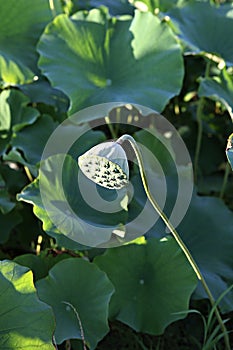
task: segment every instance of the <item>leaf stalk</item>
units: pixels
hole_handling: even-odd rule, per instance
[[[226,348],[226,350],[231,350],[229,339],[226,328],[214,298],[203,275],[202,274],[196,262],[192,256],[189,250],[174,227],[160,207],[156,200],[154,198],[149,188],[142,157],[140,150],[136,142],[132,136],[125,134],[120,137],[116,142],[120,144],[125,143],[123,142],[128,141],[132,148],[136,156],[139,168],[141,178],[144,189],[147,196],[150,202],[153,207],[165,224],[170,231],[172,235],[185,255],[197,277],[200,282],[201,282],[204,289],[214,310],[217,320],[224,335],[224,339]]]

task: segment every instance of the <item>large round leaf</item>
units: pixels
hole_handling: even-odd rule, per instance
[[[98,185],[100,196],[98,194],[95,183],[88,179],[79,171],[77,163],[71,156],[60,154],[49,158],[42,163],[39,174],[39,187],[37,181],[27,187],[18,197],[18,199],[26,201],[35,205],[34,211],[37,216],[43,220],[44,226],[44,230],[58,240],[64,236],[71,240],[69,246],[73,242],[71,249],[77,249],[77,243],[87,246],[94,247],[109,241],[112,235],[112,231],[117,228],[120,223],[124,222],[127,216],[127,212],[121,208],[121,200],[126,196],[126,188],[119,190],[117,195],[115,190],[101,189]],[[94,198],[93,203],[96,207],[94,209],[88,201]],[[84,194],[87,196],[83,198]],[[111,211],[108,210],[112,207]]]
[[[208,285],[212,293],[216,299],[233,283],[233,276],[232,272],[233,266],[232,256],[233,244],[232,236],[233,228],[233,214],[224,204],[219,198],[198,196],[196,193],[194,193],[187,213],[179,226],[177,230],[187,246],[205,278]],[[169,191],[167,197],[166,206],[164,210],[167,216],[172,209],[176,195],[176,183],[175,178],[171,177],[166,180],[170,182]],[[232,291],[225,295],[220,305],[224,312],[232,311],[233,307],[233,294]],[[166,232],[164,225],[160,220],[149,232],[150,237],[164,236]],[[194,296],[198,299],[208,298],[201,284],[199,284]],[[156,195],[159,199],[161,190],[161,181],[158,177],[154,179],[154,186],[156,189]],[[143,197],[142,193],[138,201],[141,202]]]
[[[94,349],[96,345],[108,331],[108,326],[107,322],[109,301],[114,290],[112,285],[105,273],[99,270],[94,264],[78,258],[76,259],[72,258],[61,261],[51,269],[47,278],[38,281],[36,285],[40,299],[52,306],[55,314],[56,322],[55,339],[58,344],[62,343],[65,339],[81,338],[80,322],[84,333],[85,341],[89,344],[90,349]]]
[[[5,260],[0,263],[0,288],[1,292],[0,299],[0,308],[1,312],[0,317],[0,348],[3,350],[28,349],[35,350],[39,348],[45,350],[53,350],[52,338],[55,325],[52,311],[50,307],[38,299],[35,288],[33,284],[33,279],[32,272],[27,268],[20,266],[13,262]]]
[[[233,45],[232,36],[228,34],[232,31],[233,25],[233,9],[232,5],[227,5],[217,6],[207,2],[196,1],[190,3],[186,6],[182,8],[176,7],[170,11],[169,15],[178,27],[179,35],[181,39],[184,43],[188,51],[199,54],[203,52],[215,54],[224,59],[229,65],[233,65]]]
[[[183,74],[183,64],[181,50],[172,32],[168,26],[150,13],[144,13],[136,12],[132,20],[124,17],[112,20],[108,18],[104,19],[96,9],[90,12],[86,19],[84,15],[77,14],[70,18],[65,15],[57,16],[52,23],[47,26],[39,42],[38,49],[40,56],[39,64],[42,71],[56,88],[60,89],[69,96],[71,103],[71,114],[83,108],[103,102],[124,101],[141,104],[162,111],[169,99],[179,93],[182,84]]]
[[[116,291],[111,300],[110,305],[110,315],[115,318],[127,324],[137,331],[146,332],[152,334],[162,334],[166,326],[172,322],[183,317],[176,312],[187,310],[189,303],[189,299],[196,286],[197,280],[193,271],[189,265],[184,255],[178,247],[176,242],[172,238],[160,240],[156,239],[151,239],[144,245],[130,245],[109,250],[104,255],[96,257],[95,262],[101,269],[105,271],[112,282]]]
[[[10,85],[21,84],[32,81],[35,74],[38,74],[37,62],[38,56],[36,50],[36,44],[45,26],[53,17],[53,13],[49,6],[49,1],[39,0],[33,3],[31,7],[27,0],[6,0],[0,0],[0,48],[0,82],[5,86]],[[52,2],[55,6],[55,11],[60,9],[58,1],[57,0]]]

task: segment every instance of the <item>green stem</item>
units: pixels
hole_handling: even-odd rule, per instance
[[[227,330],[222,319],[219,311],[216,305],[215,300],[197,264],[183,241],[165,214],[161,209],[159,205],[154,198],[149,188],[146,176],[144,167],[141,153],[139,148],[136,142],[132,136],[125,134],[119,138],[116,142],[120,144],[126,141],[128,141],[133,149],[135,153],[137,160],[142,181],[145,192],[150,202],[155,210],[159,215],[163,221],[182,250],[194,271],[198,279],[202,284],[212,306],[215,307],[215,314],[219,324],[224,334],[224,338],[226,347],[226,350],[231,350],[227,333]]]
[[[85,343],[85,339],[84,332],[82,325],[81,320],[78,313],[76,309],[71,303],[64,301],[61,302],[69,306],[70,307],[71,307],[75,314],[77,318],[79,324],[81,339],[83,343],[83,350],[87,350]]]
[[[198,125],[197,133],[197,137],[195,153],[194,162],[194,180],[197,185],[198,176],[199,158],[201,148],[202,138],[203,129],[202,118],[202,114],[204,106],[204,98],[200,98],[197,109],[197,127]]]
[[[223,199],[227,184],[229,173],[230,175],[230,171],[231,169],[229,163],[226,164],[226,165],[224,177],[220,193],[219,197],[221,198],[219,199]]]
[[[105,116],[105,121],[108,126],[109,129],[112,137],[114,139],[118,138],[117,137],[117,135],[113,127],[110,119],[109,116]]]
[[[197,185],[198,177],[199,159],[201,147],[202,139],[203,128],[202,117],[204,106],[205,101],[203,97],[202,96],[198,102],[197,113],[197,124],[198,128],[197,133],[197,139],[195,152],[194,163],[194,181]],[[208,78],[210,74],[210,70],[211,64],[210,60],[208,60],[206,65],[205,74],[205,78]]]
[[[49,6],[52,13],[53,18],[57,17],[56,16],[56,11],[54,3],[54,0],[49,0]]]

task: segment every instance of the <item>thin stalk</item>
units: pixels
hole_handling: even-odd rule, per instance
[[[54,0],[49,0],[49,6],[52,13],[53,18],[57,17],[56,16],[56,11],[54,3]]]
[[[202,121],[202,116],[204,107],[204,103],[205,101],[203,97],[201,97],[198,103],[197,112],[197,124],[198,128],[197,135],[197,139],[195,152],[194,163],[194,181],[197,185],[198,175],[198,171],[199,159],[202,141],[203,126]],[[206,65],[205,74],[205,78],[209,77],[210,73],[210,69],[211,65],[210,60],[208,60]]]
[[[200,98],[197,109],[197,127],[198,125],[197,133],[197,137],[195,153],[194,162],[194,180],[197,184],[198,176],[199,158],[200,154],[202,139],[203,128],[202,119],[202,114],[204,106],[204,98]]]
[[[215,302],[215,300],[197,264],[183,241],[165,214],[161,209],[159,205],[154,198],[149,188],[146,176],[144,167],[141,153],[139,148],[134,138],[127,134],[120,137],[116,142],[121,144],[125,141],[128,141],[135,153],[137,160],[141,177],[142,183],[146,194],[150,202],[155,210],[159,215],[169,230],[188,260],[196,275],[198,279],[202,284],[212,306],[215,307],[215,314],[222,331],[223,331],[226,348],[226,350],[231,350],[227,333],[227,330],[222,319],[219,311]]]
[[[225,170],[224,177],[220,193],[219,197],[221,198],[219,199],[223,199],[225,192],[227,184],[229,173],[230,175],[230,171],[231,169],[229,163],[227,163],[226,166]]]
[[[33,178],[28,167],[26,166],[24,166],[24,169],[27,176],[30,182],[34,181],[33,180]]]
[[[108,126],[109,129],[112,137],[114,139],[118,138],[117,137],[117,135],[114,129],[110,120],[109,116],[105,116],[105,121]]]
[[[79,324],[81,339],[83,343],[83,350],[87,350],[87,348],[85,344],[85,340],[84,331],[82,325],[81,320],[78,313],[76,309],[71,303],[64,301],[61,302],[65,304],[66,304],[72,308],[75,314]]]

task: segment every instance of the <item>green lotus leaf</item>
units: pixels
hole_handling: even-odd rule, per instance
[[[224,204],[219,198],[198,196],[195,191],[186,214],[177,229],[178,232],[187,246],[205,278],[210,289],[216,300],[233,282],[233,278],[232,271],[233,267],[232,256],[233,243],[232,239],[233,225],[233,214]],[[169,190],[167,194],[166,203],[164,210],[168,217],[174,205],[177,194],[176,180],[172,177],[167,177],[166,181],[169,183]],[[152,229],[148,233],[148,237],[162,237],[167,234],[164,224],[159,220]],[[233,294],[231,290],[223,299],[220,305],[223,312],[231,312],[233,306],[232,302]],[[162,195],[161,188],[162,180],[154,177],[154,184],[157,199]],[[208,298],[200,283],[194,294],[194,298],[199,299]],[[145,195],[141,192],[135,190],[135,194],[138,202],[142,205],[143,201],[143,195],[145,200]],[[180,193],[181,199],[186,193]],[[152,209],[150,209],[150,214],[153,215]],[[134,180],[137,184],[137,179]]]
[[[64,259],[70,258],[70,255],[64,252],[61,253],[54,256],[55,252],[46,250],[40,253],[40,255],[29,254],[25,254],[17,256],[14,260],[17,264],[25,266],[29,268],[33,273],[34,281],[36,281],[43,278],[47,276],[49,271],[55,264]]]
[[[19,89],[29,98],[32,103],[43,103],[48,106],[53,106],[56,113],[56,118],[58,113],[62,113],[66,112],[69,106],[69,100],[67,96],[62,93],[62,91],[52,88],[49,82],[45,79],[40,78],[40,79],[30,84],[27,84],[19,86]]]
[[[228,73],[226,69],[223,69],[220,75],[215,77],[209,78],[200,78],[200,83],[198,91],[198,95],[201,96],[208,97],[214,100],[221,101],[223,104],[227,109],[231,117],[231,118],[233,122],[233,110],[232,112],[233,104],[233,75]]]
[[[123,188],[116,194],[115,190],[110,191],[104,188],[96,190],[96,184],[88,179],[79,171],[77,162],[69,155],[58,154],[50,157],[41,164],[38,179],[28,186],[18,195],[18,199],[28,202],[34,205],[34,212],[43,222],[43,228],[48,234],[57,239],[58,243],[72,249],[85,248],[82,246],[90,246],[94,247],[109,241],[112,235],[113,230],[118,228],[120,223],[124,222],[127,216],[127,211],[122,210],[121,203],[122,199],[126,196],[127,189]],[[94,202],[89,203],[90,199]]]
[[[13,133],[20,130],[26,126],[31,124],[35,122],[39,115],[39,111],[29,106],[30,100],[24,94],[19,91],[15,90],[6,90],[1,92],[0,97],[0,106],[1,104],[0,113],[0,121],[1,119],[0,128],[0,141],[2,141],[1,151],[3,151],[10,141]]]
[[[21,217],[17,208],[15,208],[9,212],[5,214],[2,214],[0,211],[0,220],[1,224],[0,233],[0,242],[1,244],[6,242],[8,239],[13,228],[17,226],[18,224],[22,222],[22,217]]]
[[[48,115],[41,115],[36,121],[36,122],[31,125],[26,126],[25,128],[15,133],[14,137],[12,141],[13,150],[20,150],[23,154],[25,161],[31,165],[35,165],[40,162],[44,148],[49,137],[58,125],[58,123],[54,121],[52,117]],[[13,156],[16,156],[17,152],[14,152]]]
[[[133,5],[134,3],[135,7],[142,11],[149,11],[153,13],[157,12],[158,10],[164,12],[165,12],[176,6],[179,7],[186,3],[189,0],[162,0],[164,1],[156,0],[140,0],[142,1],[133,0],[132,3]]]
[[[47,234],[56,239],[57,244],[61,247],[66,247],[67,249],[80,250],[87,248],[81,245],[65,236],[53,223],[50,219],[43,205],[41,198],[38,178],[29,185],[17,196],[18,200],[23,201],[27,203],[33,204],[33,211],[36,216],[43,222],[43,229]]]
[[[71,258],[62,261],[56,264],[49,272],[49,276],[44,279],[37,281],[36,286],[40,299],[52,306],[55,315],[56,321],[55,339],[58,344],[62,343],[65,339],[81,339],[81,334],[80,323],[83,330],[85,340],[90,348],[94,349],[97,344],[104,336],[108,331],[108,322],[107,324],[109,301],[114,289],[111,283],[104,272],[100,271],[96,265],[79,258],[75,259]]]
[[[131,244],[126,246],[108,250],[101,256],[96,257],[94,261],[103,271],[105,271],[115,287],[115,292],[110,303],[110,316],[125,323],[137,331],[146,332],[152,334],[162,334],[165,328],[171,323],[185,316],[176,314],[180,311],[188,310],[189,301],[190,297],[196,286],[197,280],[185,257],[173,239],[171,238],[162,240],[154,239],[149,240],[147,244],[137,245]]]
[[[64,8],[64,12],[69,14],[70,15],[76,12],[76,11],[85,10],[89,10],[93,8],[98,8],[101,6],[105,6],[108,8],[109,12],[112,16],[127,14],[133,15],[133,11],[134,7],[130,4],[128,0],[101,0],[101,2],[98,0],[89,0],[88,2],[85,0],[69,0],[64,3],[63,8]]]
[[[137,10],[133,19],[123,17],[112,19],[107,16],[104,21],[95,15],[95,20],[76,19],[77,15],[70,18],[66,15],[58,15],[52,23],[47,26],[38,44],[38,50],[40,54],[39,65],[43,73],[50,81],[54,87],[63,91],[71,100],[70,114],[89,106],[105,102],[120,102],[124,101],[141,104],[162,111],[170,98],[178,94],[181,88],[184,71],[181,50],[174,35],[168,26],[150,13],[141,13]]]
[[[54,318],[51,308],[43,302],[38,299],[36,290],[33,284],[33,279],[32,272],[26,268],[18,265],[11,261],[5,260],[0,262],[0,288],[1,292],[0,299],[0,307],[1,311],[0,320],[0,348],[4,350],[26,349],[27,348],[33,350],[40,348],[44,350],[53,350],[52,338],[55,326]]]
[[[177,25],[179,36],[186,48],[187,52],[198,54],[207,53],[213,54],[221,57],[229,65],[233,65],[233,50],[232,39],[229,33],[232,29],[233,23],[233,9],[232,4],[224,4],[219,7],[212,3],[203,1],[194,1],[196,2],[191,2],[187,5],[181,8],[177,7],[173,9],[168,13],[175,25]]]
[[[0,83],[4,86],[28,83],[29,82],[33,81],[35,74],[38,74],[38,70],[37,65],[38,55],[36,51],[36,44],[44,28],[52,19],[55,12],[59,13],[61,10],[58,0],[53,1],[54,7],[54,11],[51,10],[49,6],[49,1],[38,0],[30,7],[27,0],[19,0],[16,2],[12,0],[5,1],[1,0],[0,5],[1,9],[0,16]]]
[[[9,213],[15,206],[15,202],[12,201],[8,192],[6,189],[0,189],[0,212],[2,212],[4,214]]]

